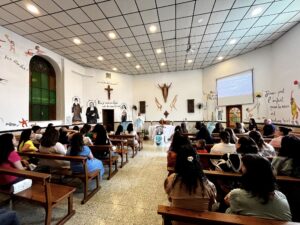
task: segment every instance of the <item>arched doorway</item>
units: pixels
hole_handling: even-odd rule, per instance
[[[45,59],[39,56],[35,56],[31,59],[29,68],[30,70],[30,80],[29,78],[30,86],[29,117],[29,121],[39,121],[56,120],[56,76],[55,71],[52,65]]]
[[[226,109],[227,124],[225,125],[228,127],[235,127],[237,121],[238,122],[242,122],[242,106],[240,105],[235,105],[231,106],[227,106]]]

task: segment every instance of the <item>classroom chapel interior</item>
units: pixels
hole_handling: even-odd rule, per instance
[[[0,0],[0,177],[0,224],[163,224],[267,224],[299,224],[300,182],[300,136],[300,43],[300,0]]]

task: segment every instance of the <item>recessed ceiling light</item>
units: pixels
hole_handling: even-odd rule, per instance
[[[116,38],[116,34],[113,32],[109,32],[111,33],[108,33],[109,38],[114,39]]]
[[[203,18],[199,18],[201,19],[197,19],[199,20],[196,22],[201,23],[203,22]]]
[[[156,49],[156,53],[158,54],[162,53],[162,49]]]
[[[103,61],[105,59],[101,56],[99,56],[96,58],[100,61]]]
[[[140,65],[136,65],[136,69],[140,69]]]
[[[127,58],[131,57],[131,53],[125,53],[125,55]]]
[[[156,32],[157,28],[155,25],[151,25],[149,28],[149,31],[152,33]]]
[[[251,13],[251,16],[254,17],[259,15],[259,13],[260,15],[263,10],[261,7],[256,7],[258,8],[253,9]]]
[[[112,70],[116,71],[119,70],[115,67],[113,67]]]
[[[73,42],[77,45],[81,44],[81,40],[79,38],[75,38],[74,37]]]
[[[166,65],[165,62],[161,62],[160,65],[161,66],[165,66]]]
[[[27,4],[26,6],[27,10],[34,14],[39,14],[39,11],[37,7],[31,4]]]
[[[229,41],[229,45],[230,43],[231,45],[236,43],[238,41],[235,39],[233,39]]]
[[[188,62],[186,63],[190,63],[189,64],[193,62],[194,61],[190,59],[186,61]]]
[[[221,60],[223,60],[224,57],[220,56],[216,59]]]

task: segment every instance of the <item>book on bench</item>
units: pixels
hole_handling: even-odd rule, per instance
[[[11,190],[13,194],[16,194],[29,188],[32,186],[32,180],[30,179],[25,179],[12,185]]]

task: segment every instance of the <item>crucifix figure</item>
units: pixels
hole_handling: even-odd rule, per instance
[[[108,100],[110,100],[111,91],[114,89],[110,88],[110,86],[109,84],[107,88],[104,89],[107,91],[108,96]]]

